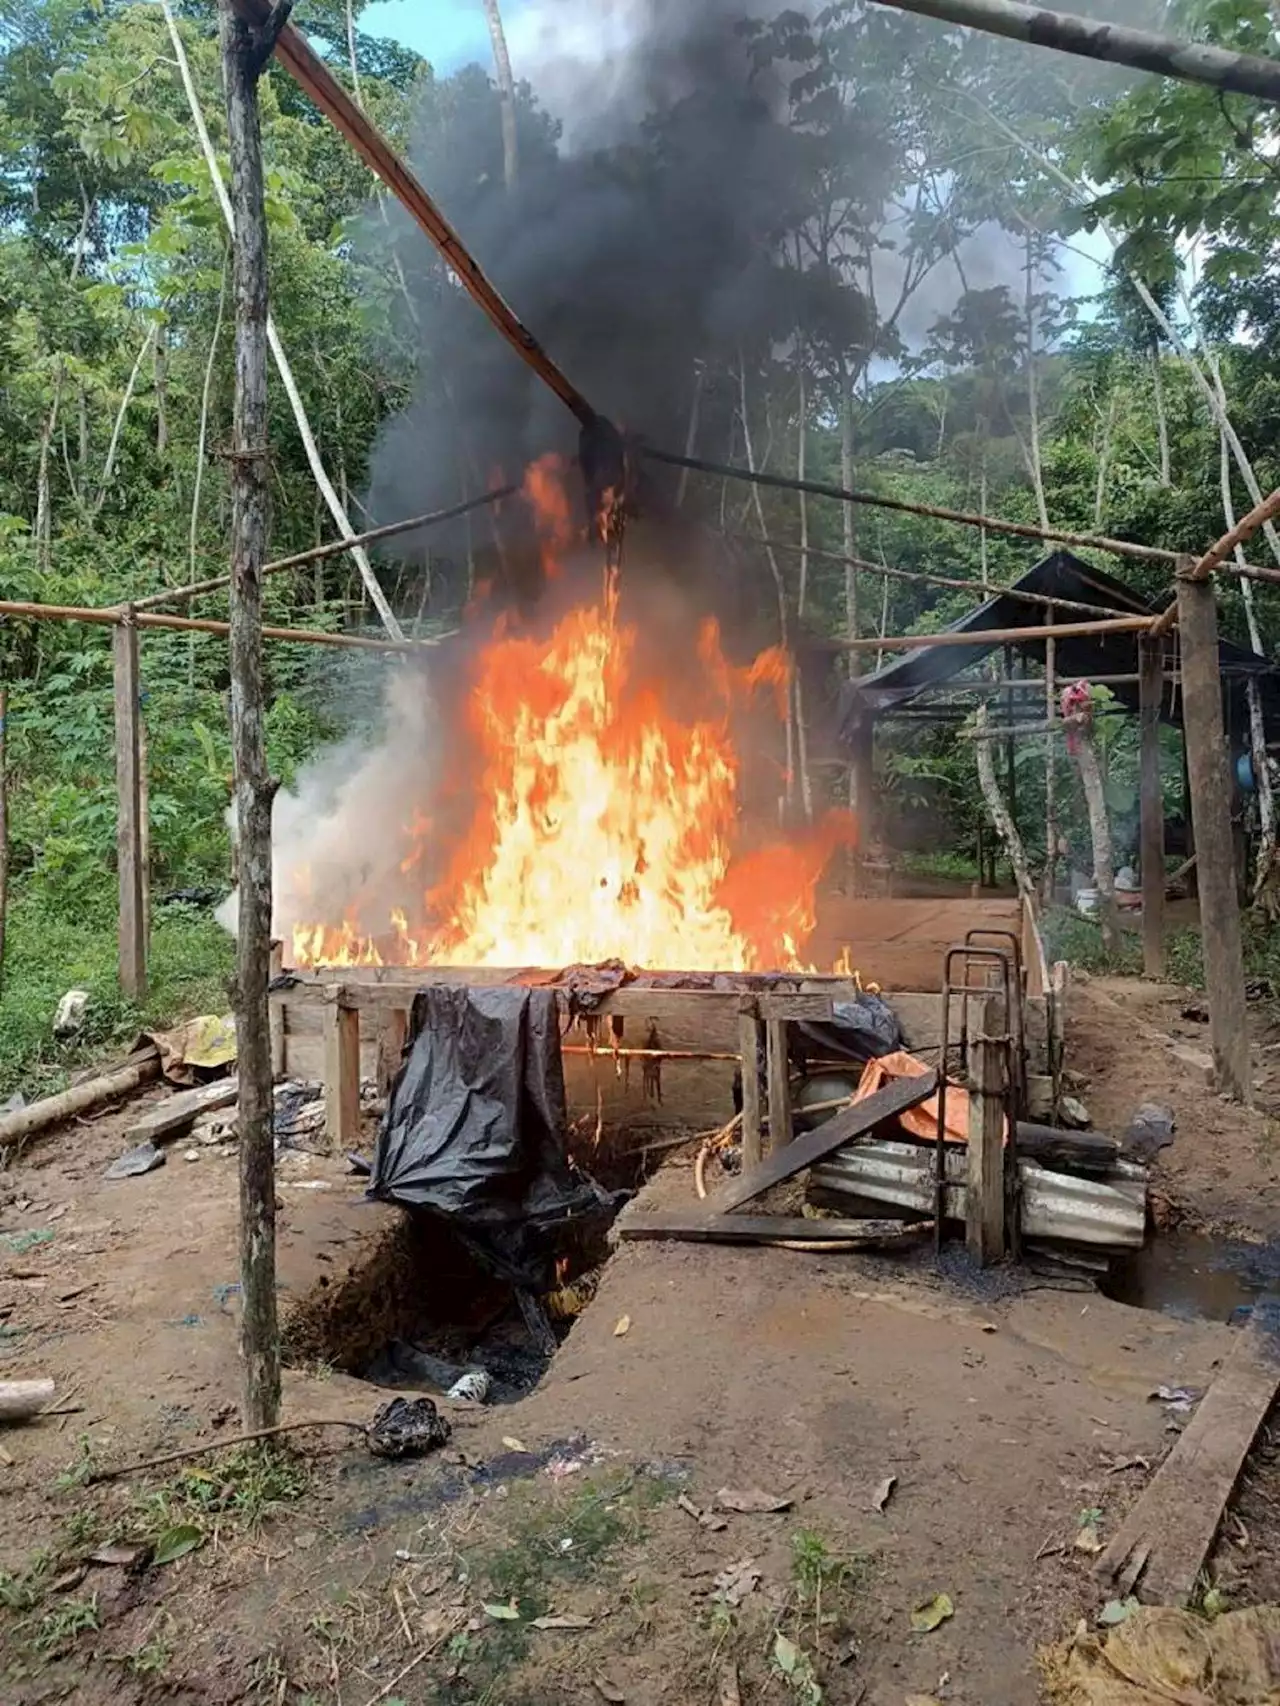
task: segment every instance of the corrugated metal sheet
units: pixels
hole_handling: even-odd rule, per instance
[[[1078,1178],[1023,1161],[1019,1165],[1022,1187],[1022,1228],[1024,1236],[1122,1248],[1138,1248],[1144,1243],[1146,1214],[1146,1170],[1121,1161],[1108,1181]],[[850,1145],[811,1172],[812,1183],[825,1189],[888,1203],[932,1215],[934,1207],[933,1151],[926,1147],[886,1139]],[[967,1152],[953,1147],[947,1151],[946,1215],[957,1220],[965,1219]]]

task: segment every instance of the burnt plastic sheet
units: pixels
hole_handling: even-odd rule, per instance
[[[850,1001],[834,1001],[831,1021],[795,1023],[790,1028],[789,1056],[802,1071],[811,1060],[846,1061],[860,1064],[896,1051],[905,1045],[900,1024],[890,1005],[878,995],[863,991]]]
[[[368,1195],[444,1217],[485,1264],[517,1286],[546,1289],[552,1281],[557,1231],[569,1221],[613,1215],[625,1197],[607,1193],[569,1162],[565,1145],[567,1119],[556,993],[552,989],[510,985],[488,987],[431,986],[416,994],[410,1020],[411,1046],[391,1091],[375,1152]]]

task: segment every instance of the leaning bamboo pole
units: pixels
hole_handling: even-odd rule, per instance
[[[260,573],[267,575],[314,564],[349,551],[354,546],[362,546],[388,539],[465,515],[476,509],[497,503],[515,494],[520,488],[515,485],[507,485],[481,495],[441,509],[372,528],[350,537],[327,542],[264,564]],[[230,585],[230,575],[220,575],[178,587],[167,588],[131,602],[135,613],[175,602],[185,602],[203,594],[224,589]]]
[[[1158,618],[1153,615],[1136,615],[1063,624],[994,629],[948,630],[936,633],[850,639],[833,639],[822,642],[827,650],[838,652],[884,649],[916,650],[953,646],[986,647],[994,644],[1021,643],[1053,637],[1059,640],[1086,636],[1144,632],[1153,631]]]
[[[404,654],[416,654],[437,645],[450,636],[414,641],[398,641],[316,630],[263,626],[263,637],[270,640]],[[55,606],[22,601],[0,600],[0,615],[37,620],[60,620],[102,626],[117,626],[123,619],[123,612],[118,608]],[[225,635],[230,632],[229,623],[215,619],[193,618],[150,612],[136,612],[132,618],[137,627]]]

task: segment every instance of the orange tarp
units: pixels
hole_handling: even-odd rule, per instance
[[[891,1079],[922,1076],[932,1069],[906,1051],[897,1051],[868,1061],[860,1078],[854,1100],[859,1101],[871,1095]],[[949,1079],[945,1099],[945,1141],[961,1144],[968,1143],[969,1095],[963,1086]],[[909,1134],[921,1140],[936,1141],[938,1116],[938,1096],[934,1095],[898,1116],[899,1122]]]

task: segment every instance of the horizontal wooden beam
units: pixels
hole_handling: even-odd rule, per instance
[[[932,1230],[932,1222],[909,1222],[898,1219],[834,1219],[768,1215],[720,1214],[692,1211],[660,1211],[624,1217],[617,1225],[618,1237],[624,1241],[669,1240],[698,1242],[761,1243],[787,1242],[852,1244],[869,1247],[899,1242]]]
[[[836,652],[854,652],[888,650],[925,650],[937,647],[974,646],[979,647],[1005,643],[1021,643],[1052,638],[1059,640],[1081,637],[1154,631],[1161,617],[1136,614],[1110,619],[995,629],[947,630],[936,633],[826,640],[822,643],[826,649]]]
[[[215,619],[191,618],[145,611],[130,612],[128,607],[99,608],[50,605],[26,601],[0,600],[0,617],[76,622],[109,627],[131,620],[137,628],[206,633],[222,636],[229,635],[229,623]],[[440,644],[439,638],[399,642],[391,640],[313,630],[264,626],[261,631],[264,639],[285,642],[405,654],[412,654]]]

